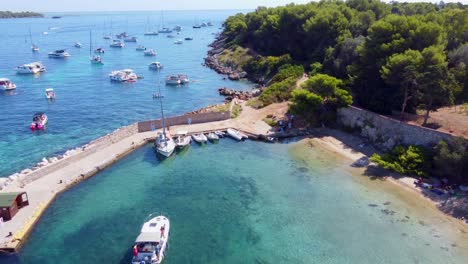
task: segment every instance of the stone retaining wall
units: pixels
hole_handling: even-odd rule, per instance
[[[387,150],[393,148],[393,146],[400,144],[409,145],[409,144],[429,146],[436,144],[441,140],[447,140],[453,137],[451,134],[446,133],[423,127],[412,125],[393,119],[365,110],[354,107],[349,107],[347,108],[342,108],[338,110],[338,121],[344,128],[360,132],[361,136],[366,138],[378,147]]]
[[[230,118],[230,112],[211,112],[209,113],[187,114],[179,116],[172,117],[166,118],[165,122],[167,126],[202,123],[226,120]],[[154,130],[162,128],[162,119],[145,121],[138,123],[138,132],[145,132]]]

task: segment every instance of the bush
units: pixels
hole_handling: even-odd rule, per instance
[[[395,146],[390,153],[387,153],[381,156],[375,153],[371,156],[370,160],[376,163],[383,168],[387,169],[406,175],[412,175],[422,177],[427,177],[429,171],[431,167],[431,155],[426,148],[419,146],[411,145],[407,147],[403,146]]]
[[[304,69],[303,66],[299,65],[295,65],[285,64],[287,65],[283,65],[278,69],[278,73],[271,79],[273,83],[282,81],[289,78],[293,78],[297,79],[301,77],[304,73]]]
[[[259,98],[264,104],[264,105],[268,105],[275,102],[280,102],[285,101],[289,99],[291,95],[290,94],[291,91],[294,87],[296,82],[296,78],[288,78],[288,79],[275,83],[271,85],[263,91]]]
[[[292,92],[292,100],[291,98],[292,103],[290,106],[290,112],[299,116],[306,118],[309,122],[313,123],[317,120],[319,115],[319,111],[323,104],[323,98],[320,96],[309,91],[301,89],[297,89]]]
[[[442,177],[450,178],[456,182],[463,183],[468,183],[468,140],[461,138],[457,138],[447,142],[441,140],[434,148],[434,166],[436,175]]]

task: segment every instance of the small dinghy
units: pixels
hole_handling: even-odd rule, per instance
[[[51,100],[55,99],[55,93],[53,88],[49,88],[45,89],[45,95],[47,99]]]
[[[154,93],[153,95],[153,99],[165,98],[164,97],[164,95],[158,93]]]
[[[196,134],[192,135],[193,140],[200,144],[206,142],[208,140],[206,136],[205,135],[200,133],[201,134]]]
[[[178,149],[182,149],[190,145],[191,141],[191,137],[187,135],[187,132],[185,131],[181,131],[176,134],[175,144]]]
[[[152,218],[144,223],[141,229],[140,233],[136,239],[133,247],[133,251],[132,264],[139,264],[143,263],[148,264],[160,264],[163,260],[165,256],[165,252],[170,232],[170,223],[168,218],[162,215]]]
[[[248,136],[242,133],[237,130],[230,128],[228,129],[227,130],[227,134],[233,138],[239,141],[244,140],[242,139],[247,139],[248,137]]]
[[[219,137],[216,133],[212,132],[207,135],[208,140],[212,141],[213,142],[220,140],[219,139]]]
[[[216,131],[214,132],[219,138],[223,138],[226,134],[224,132],[220,131]]]
[[[31,123],[30,127],[31,131],[40,130],[44,130],[46,125],[48,121],[48,117],[42,112],[38,112],[34,114],[32,123]]]

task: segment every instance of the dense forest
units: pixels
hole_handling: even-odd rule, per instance
[[[252,80],[265,75],[270,81],[269,86],[260,98],[265,105],[275,101],[292,100],[298,111],[312,110],[317,107],[323,107],[325,102],[331,102],[334,107],[353,103],[376,112],[386,114],[397,111],[414,113],[418,109],[426,110],[426,114],[441,106],[468,102],[468,7],[461,4],[406,3],[393,2],[388,4],[377,0],[360,0],[313,2],[301,5],[291,4],[281,7],[271,8],[259,7],[255,11],[245,14],[240,13],[226,19],[223,35],[226,40],[226,48],[233,50],[245,50],[251,59],[244,59],[238,66],[247,72]],[[296,78],[302,71],[310,72],[310,78],[300,91],[295,91],[292,78]],[[290,72],[292,77],[285,76],[286,72]]]
[[[27,11],[25,12],[18,12],[4,11],[0,11],[0,18],[17,18],[36,17],[43,17],[43,14],[34,12]]]

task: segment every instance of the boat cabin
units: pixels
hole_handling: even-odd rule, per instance
[[[12,219],[20,209],[28,205],[29,205],[28,197],[26,192],[10,192],[6,193],[0,193],[0,217],[3,218],[3,221],[8,221]]]

